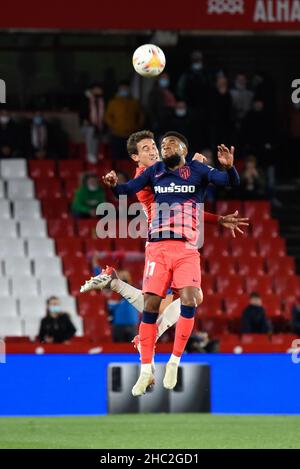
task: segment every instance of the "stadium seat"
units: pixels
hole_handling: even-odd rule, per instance
[[[279,295],[271,294],[269,295],[262,295],[262,304],[266,311],[267,316],[271,317],[274,316],[278,316],[282,314],[281,299]]]
[[[5,316],[0,315],[0,337],[3,338],[9,336],[14,336],[19,337],[23,335],[23,333],[21,319],[17,317]]]
[[[272,277],[268,275],[263,275],[265,276],[250,277],[246,277],[246,292],[250,294],[252,292],[257,292],[261,295],[272,294],[273,292],[273,281]]]
[[[219,276],[216,278],[216,282],[217,292],[223,295],[223,297],[226,297],[231,294],[238,295],[245,293],[245,283],[243,278],[239,275],[229,275],[231,276],[225,275],[227,276]]]
[[[212,294],[216,293],[216,280],[215,276],[207,274],[206,274],[202,276],[201,283],[201,287],[203,291],[204,295],[214,295]]]
[[[39,296],[40,297],[33,296],[29,296],[27,297],[23,297],[19,298],[18,302],[19,306],[19,311],[20,315],[22,318],[27,317],[32,317],[41,318],[45,316],[46,314],[46,300],[43,298]]]
[[[77,175],[83,171],[83,162],[80,160],[60,160],[62,161],[58,161],[58,168],[57,172],[59,177],[64,179],[69,178],[73,178]]]
[[[0,219],[10,219],[11,217],[11,202],[7,200],[0,200]]]
[[[208,241],[206,240],[202,249],[202,253],[203,257],[208,258],[215,258],[213,259],[227,257],[229,256],[228,246],[228,243],[223,241],[224,242],[217,243],[212,241]]]
[[[285,297],[300,296],[300,279],[299,277],[295,275],[296,276],[287,275],[283,273],[277,273],[274,279],[274,290],[276,294],[281,295]]]
[[[64,296],[68,295],[68,288],[66,279],[62,275],[60,276],[53,276],[47,275],[49,276],[41,276],[39,279],[39,283],[40,287],[41,295],[45,297],[49,297],[53,295],[56,296]]]
[[[273,238],[277,238],[279,235],[279,226],[278,221],[273,219],[269,219],[269,220],[262,221],[258,221],[253,223],[251,229],[252,233],[252,237],[255,239],[266,238],[270,239]]]
[[[257,239],[258,249],[259,254],[264,257],[275,257],[273,256],[279,257],[286,256],[286,249],[285,240],[279,237],[275,238],[265,237],[261,237]]]
[[[51,200],[64,197],[60,179],[53,178],[49,178],[47,179],[39,179],[35,181],[36,192],[36,196],[40,199],[51,199]]]
[[[75,237],[73,238],[63,237],[61,238],[56,238],[55,243],[56,241],[56,249],[59,256],[64,257],[66,256],[79,257],[83,256],[83,243],[81,238],[77,238]]]
[[[0,297],[0,302],[1,306],[0,311],[0,317],[4,316],[7,317],[17,317],[18,315],[17,302],[15,298],[9,297]],[[0,333],[1,335],[1,330]]]
[[[17,200],[13,202],[13,208],[14,218],[18,220],[21,219],[41,219],[40,202],[36,200]]]
[[[96,296],[91,296],[89,293],[78,297],[78,301],[79,313],[81,317],[90,316],[107,316],[108,312],[107,311],[106,300],[104,296],[100,294]]]
[[[35,339],[38,335],[39,334],[40,326],[41,321],[40,318],[33,316],[29,316],[22,319],[22,323],[23,327],[22,326],[23,331],[23,335],[30,337],[31,339]]]
[[[9,297],[11,293],[10,285],[11,285],[10,281],[8,278],[0,277],[0,297]]]
[[[2,159],[0,162],[0,174],[3,179],[26,178],[27,176],[27,163],[25,159]]]
[[[266,220],[271,218],[270,202],[266,201],[248,201],[244,202],[244,216],[248,218],[250,218],[250,222],[252,222],[252,220]]]
[[[89,278],[92,274],[91,269],[86,258],[82,257],[72,257],[67,256],[63,258],[64,273],[67,277],[78,274],[79,273],[83,276]]]
[[[68,279],[69,284],[69,288],[71,295],[76,296],[78,296],[80,293],[80,287],[84,284],[86,279],[85,276],[80,273],[77,272],[76,275],[69,276]],[[94,295],[93,296],[97,295],[97,291],[94,290],[90,292],[90,295]]]
[[[36,257],[33,261],[33,265],[34,275],[38,278],[41,276],[48,276],[46,275],[55,276],[61,276],[62,274],[62,270],[61,259],[58,257]]]
[[[20,230],[20,236],[23,238],[45,238],[47,235],[47,228],[45,220],[41,219],[37,220],[22,220],[19,222]]]
[[[231,214],[238,210],[239,214],[239,216],[242,216],[243,212],[243,205],[241,201],[237,200],[223,200],[221,201],[217,201],[216,204],[216,213],[219,215],[226,215]]]
[[[69,296],[61,295],[60,294],[59,298],[62,310],[63,311],[69,313],[72,317],[77,315],[77,307],[76,300],[73,296],[67,295]]]
[[[34,196],[34,188],[33,181],[29,179],[25,178],[24,179],[20,178],[18,179],[10,179],[7,183],[7,195],[9,199],[13,200],[28,199],[32,199]]]
[[[70,318],[76,330],[75,335],[76,337],[80,337],[84,336],[84,324],[83,319],[79,316],[76,316],[78,315],[70,317]]]
[[[244,276],[253,276],[264,275],[266,274],[264,264],[264,259],[261,257],[252,257],[243,256],[236,258],[236,265],[239,275]]]
[[[64,219],[69,217],[70,215],[69,204],[67,199],[63,198],[61,199],[44,199],[41,201],[42,205],[42,209],[44,217],[47,219],[63,218]]]
[[[39,292],[37,280],[33,277],[21,276],[16,276],[11,279],[13,296],[18,297],[38,296]]]
[[[52,257],[55,255],[54,242],[53,240],[48,238],[43,238],[45,239],[28,239],[27,242],[27,249],[28,255],[30,258],[41,257]]]
[[[222,295],[218,294],[215,293],[211,295],[206,295],[204,291],[204,296],[203,303],[197,307],[197,314],[201,316],[214,316],[221,315],[223,314]]]
[[[65,179],[64,182],[64,192],[66,197],[70,200],[72,200],[75,194],[75,191],[79,188],[80,184],[79,178],[74,178],[70,179]]]
[[[207,271],[209,273],[212,275],[221,275],[219,276],[235,275],[236,273],[235,264],[235,260],[231,257],[224,257],[222,258],[212,258],[206,259]],[[202,257],[201,262],[202,266],[204,264],[204,260]]]
[[[31,268],[31,263],[29,259],[28,258],[20,257],[9,257],[4,260],[5,267],[5,274],[7,277],[22,276],[30,276],[32,275]]]
[[[96,238],[96,229],[97,221],[99,220],[92,218],[94,219],[86,219],[78,220],[77,229],[78,234],[80,237],[89,238]]]
[[[251,238],[242,238],[240,237],[235,239],[231,239],[229,242],[229,248],[233,257],[241,257],[246,256],[248,257],[253,256],[257,256],[257,245],[255,240]]]
[[[233,294],[229,296],[228,296],[224,299],[226,314],[228,316],[236,317],[240,317],[241,316],[243,311],[249,303],[249,296],[248,294],[238,295]]]
[[[215,238],[219,238],[221,233],[220,234],[220,229],[219,225],[218,225],[206,223],[204,225],[204,244],[206,244],[206,242],[210,242],[211,240]]]
[[[95,342],[100,341],[107,341],[111,340],[111,327],[108,322],[107,318],[103,316],[89,316],[84,318],[84,329],[86,337],[90,340]]]
[[[5,197],[4,182],[4,181],[0,179],[0,199]]]
[[[116,250],[120,251],[124,250],[125,251],[140,251],[141,246],[140,239],[140,238],[135,239],[131,238],[118,238],[114,240]]]
[[[37,179],[54,178],[55,176],[55,162],[52,160],[48,160],[46,161],[29,161],[29,174],[33,179]]]
[[[21,257],[25,255],[24,242],[24,240],[20,239],[10,239],[9,243],[8,244],[7,239],[1,239],[0,237],[0,258]]]
[[[71,217],[63,219],[57,218],[51,219],[53,218],[48,218],[47,220],[49,236],[53,238],[69,237],[73,237],[74,235],[74,221]]]
[[[98,239],[86,239],[84,242],[84,248],[87,256],[91,256],[92,255],[96,252],[100,253],[107,252],[111,251],[113,246],[112,245],[113,240],[109,238],[102,239],[96,238]]]
[[[0,219],[0,234],[1,238],[17,238],[18,235],[17,230],[17,224],[15,220]]]
[[[268,258],[266,262],[267,266],[267,270],[269,275],[274,276],[283,272],[287,275],[294,275],[295,273],[295,261],[293,257],[286,256],[284,257],[272,258]]]

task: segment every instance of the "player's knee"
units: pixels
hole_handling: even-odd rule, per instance
[[[197,297],[194,295],[188,294],[184,295],[184,293],[181,297],[181,304],[185,306],[194,307],[198,306],[197,305]]]
[[[145,311],[154,312],[158,314],[161,301],[161,298],[156,295],[146,294],[144,296],[144,307]]]
[[[197,300],[197,306],[201,305],[203,301],[203,293],[201,288],[198,293]]]

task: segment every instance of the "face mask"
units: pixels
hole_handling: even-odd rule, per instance
[[[160,87],[165,88],[167,88],[169,85],[169,80],[164,78],[161,78],[159,81],[159,83]]]
[[[10,117],[8,116],[2,115],[4,116],[0,116],[0,120],[1,124],[5,124],[4,125],[8,123],[10,119]]]
[[[98,189],[98,185],[90,184],[88,184],[88,190],[92,191],[96,191]]]
[[[175,115],[178,117],[182,117],[186,116],[187,112],[186,109],[176,109],[175,111]]]
[[[43,122],[43,117],[39,116],[35,116],[33,119],[33,123],[36,125],[41,125]]]
[[[192,70],[194,71],[198,71],[202,70],[203,66],[204,65],[200,62],[196,62],[192,64]]]
[[[55,314],[60,313],[61,311],[61,307],[58,305],[50,305],[49,308],[50,313]]]
[[[121,90],[120,91],[119,89],[118,96],[123,97],[128,97],[129,95],[129,91],[124,89]]]

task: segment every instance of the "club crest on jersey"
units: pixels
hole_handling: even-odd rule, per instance
[[[179,168],[179,173],[180,177],[186,180],[190,177],[190,168],[186,166],[185,166],[181,168]]]

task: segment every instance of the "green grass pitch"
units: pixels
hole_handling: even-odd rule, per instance
[[[43,448],[56,449],[71,448],[110,449],[116,448],[125,449],[145,448],[161,449],[190,449],[215,448],[219,449],[236,448],[300,448],[299,432],[300,416],[255,416],[195,414],[124,414],[94,417],[48,417],[0,418],[0,448]]]

